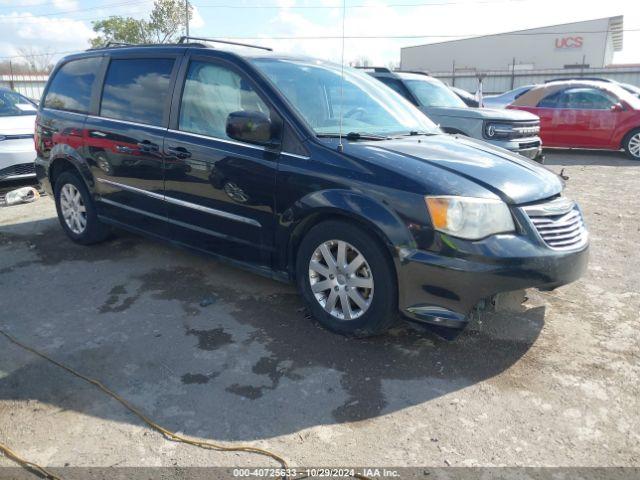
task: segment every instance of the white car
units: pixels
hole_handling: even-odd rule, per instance
[[[0,88],[0,181],[35,177],[35,168],[34,161],[36,156],[34,144],[34,130],[37,107],[34,103],[25,97],[11,90]]]

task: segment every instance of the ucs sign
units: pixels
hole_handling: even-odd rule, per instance
[[[555,47],[558,49],[562,49],[581,48],[583,45],[583,37],[579,36],[574,37],[570,37],[556,38],[555,43]]]

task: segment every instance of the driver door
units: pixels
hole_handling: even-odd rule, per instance
[[[174,96],[171,125],[164,142],[165,168],[165,188],[171,237],[198,249],[216,253],[247,263],[270,267],[270,254],[273,250],[274,196],[279,153],[264,147],[231,139],[226,133],[227,118],[230,113],[244,111],[260,111],[272,117],[276,115],[258,92],[252,81],[240,70],[231,64],[206,57],[192,56],[183,66]]]
[[[615,97],[597,88],[578,87],[565,90],[558,103],[559,108],[554,111],[555,137],[556,143],[565,146],[570,146],[592,148],[607,148],[611,142],[611,137],[615,129],[619,116],[618,112],[611,110],[618,101]]]

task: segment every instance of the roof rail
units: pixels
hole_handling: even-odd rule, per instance
[[[200,46],[204,47],[204,44],[194,44],[190,43],[178,44],[166,43],[156,44],[158,43],[150,44],[137,44],[121,42],[116,42],[110,41],[105,44],[106,45],[90,48],[86,50],[89,51],[114,48],[139,47],[159,47],[176,46],[176,45],[184,47],[195,46]]]
[[[355,66],[356,69],[371,70],[372,70],[377,73],[393,73],[392,70],[386,67],[365,66]]]
[[[397,72],[402,73],[406,73],[417,74],[427,76],[431,76],[431,74],[430,73],[425,71],[407,70],[397,70]]]
[[[191,40],[202,41],[232,45],[241,46],[269,51],[273,51],[272,48],[256,45],[222,40],[204,37],[184,36],[179,38],[178,44],[182,44],[186,43]]]
[[[550,79],[545,81],[544,83],[548,83],[560,81],[568,81],[572,80],[583,81],[593,81],[611,83],[618,83],[615,81],[607,78],[599,77],[588,77],[590,76],[584,77],[570,76],[568,77],[559,77]]]

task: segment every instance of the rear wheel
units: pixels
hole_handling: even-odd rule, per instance
[[[98,220],[93,201],[83,181],[75,172],[65,171],[56,179],[54,190],[55,203],[60,223],[67,234],[74,242],[87,245],[99,242],[105,239],[109,233],[109,228]]]
[[[625,138],[623,142],[623,147],[627,154],[627,156],[634,160],[640,160],[640,129],[636,129],[629,133]]]
[[[313,316],[325,327],[338,333],[363,337],[384,333],[397,319],[396,283],[394,270],[380,241],[363,229],[342,221],[327,221],[313,227],[304,238],[298,250],[296,268],[298,286]]]

